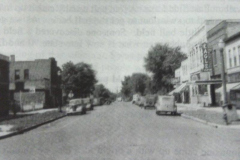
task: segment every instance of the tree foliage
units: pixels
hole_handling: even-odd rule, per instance
[[[147,57],[145,57],[145,69],[153,74],[152,88],[154,88],[154,92],[158,92],[164,94],[170,91],[173,87],[170,80],[174,77],[174,73],[175,69],[179,68],[182,60],[186,59],[186,55],[181,52],[181,48],[179,47],[171,47],[167,44],[157,44],[149,50],[148,53]]]
[[[122,80],[122,85],[121,92],[124,98],[130,97],[132,94],[131,78],[130,76],[125,76],[123,82]]]
[[[72,90],[75,96],[73,97],[84,97],[88,96],[93,92],[94,88],[94,86],[97,82],[96,78],[96,74],[94,70],[92,69],[91,65],[81,62],[82,63],[73,64],[72,62],[68,62],[64,64],[63,63],[62,69],[63,67],[62,78],[64,85],[68,91],[71,90]]]
[[[99,84],[95,85],[95,87],[93,93],[94,97],[99,98],[109,99],[114,100],[116,97],[117,96],[106,88],[105,87],[103,84]]]
[[[125,76],[124,80],[122,82],[122,87],[121,92],[124,98],[129,98],[133,96],[131,95],[138,93],[136,94],[144,95],[149,92],[150,92],[151,89],[146,88],[149,87],[149,81],[151,81],[150,77],[147,75],[143,73],[134,73],[130,76]]]

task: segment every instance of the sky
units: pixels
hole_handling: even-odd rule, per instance
[[[181,46],[183,52],[187,52],[186,47],[186,42],[191,33],[207,19],[240,19],[240,4],[238,0],[143,0],[46,0],[1,0],[0,5],[0,53],[8,56],[12,55],[16,55],[16,61],[21,60],[26,60],[43,59],[53,57],[57,60],[59,67],[70,60],[74,63],[83,62],[91,64],[96,73],[98,81],[114,92],[121,91],[121,82],[125,76],[130,75],[135,72],[147,73],[144,67],[144,59],[147,55],[149,50],[157,43],[167,43],[171,46]]]

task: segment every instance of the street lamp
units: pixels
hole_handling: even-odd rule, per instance
[[[61,88],[61,94],[60,92],[61,99],[60,101],[60,97],[59,99],[58,97],[59,104],[58,105],[59,112],[62,112],[62,105],[63,105],[62,94],[63,93]],[[62,72],[59,70],[57,73],[58,77],[59,75],[58,79],[60,76],[60,85],[58,86],[62,87]],[[61,101],[62,101],[61,103],[59,102]]]
[[[223,93],[222,91],[223,97],[223,105],[226,105],[227,103],[227,98],[226,83],[225,68],[224,59],[224,55],[223,53],[225,45],[224,41],[221,39],[220,39],[218,43],[218,46],[220,50],[221,64],[222,62],[221,67],[221,73],[222,81]]]

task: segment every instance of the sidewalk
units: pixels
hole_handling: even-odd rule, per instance
[[[177,103],[178,111],[178,112],[182,113],[182,116],[186,118],[192,119],[203,123],[208,123],[217,126],[227,126],[224,120],[223,117],[223,111],[222,107],[203,107],[199,105]],[[232,124],[228,125],[229,126],[239,127],[240,129],[240,121],[234,121],[236,122],[232,122]],[[238,116],[239,118],[240,116],[240,110],[237,110]]]
[[[63,106],[63,112],[59,112],[58,109],[59,108],[49,109],[45,109],[27,112],[20,112],[15,116],[14,117],[11,113],[9,116],[1,118],[0,121],[0,139],[2,139],[8,137],[25,132],[47,123],[48,123],[63,117],[66,116],[65,111],[64,113],[65,108]]]

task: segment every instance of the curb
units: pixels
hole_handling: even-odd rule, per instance
[[[49,120],[44,122],[30,127],[17,131],[11,132],[8,134],[1,136],[0,135],[0,140],[3,139],[14,136],[19,134],[23,134],[23,133],[34,129],[46,124],[57,120],[67,116],[66,113],[65,115],[58,117],[54,119]]]
[[[205,120],[200,119],[192,116],[188,116],[188,115],[182,113],[181,116],[184,118],[190,119],[198,122],[204,124],[208,125],[215,128],[229,128],[229,127],[222,125],[214,123],[209,122]]]

